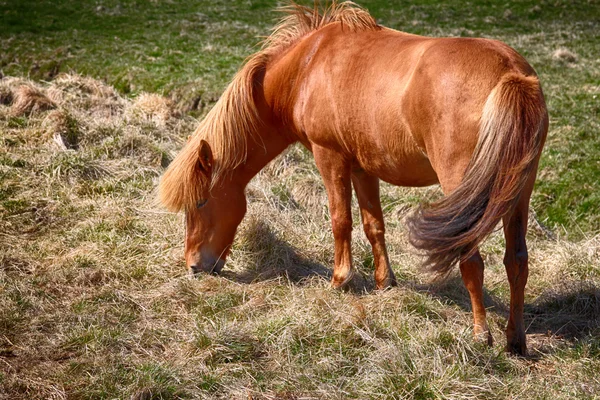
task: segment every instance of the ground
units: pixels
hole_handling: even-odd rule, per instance
[[[270,164],[248,187],[249,208],[223,276],[188,277],[183,260],[183,216],[166,212],[155,202],[155,189],[160,175],[247,56],[276,20],[275,1],[192,1],[181,4],[163,1],[113,1],[68,2],[0,1],[3,28],[0,37],[0,203],[0,398],[254,398],[259,399],[348,398],[596,398],[600,392],[600,149],[599,145],[600,45],[597,39],[600,9],[598,2],[507,2],[502,4],[422,1],[391,6],[379,1],[362,2],[383,25],[415,33],[439,36],[485,36],[503,40],[523,54],[539,73],[549,106],[551,126],[532,203],[529,235],[531,270],[526,296],[526,322],[531,355],[525,359],[507,355],[503,349],[509,290],[502,263],[504,242],[497,231],[482,246],[486,267],[486,303],[495,344],[490,348],[472,339],[469,297],[456,272],[441,283],[419,271],[420,258],[408,243],[403,219],[418,202],[438,198],[439,188],[409,189],[383,185],[382,191],[391,261],[400,287],[384,292],[373,292],[372,257],[355,208],[354,253],[359,275],[352,292],[341,292],[329,289],[333,249],[325,192],[309,152],[296,146]]]

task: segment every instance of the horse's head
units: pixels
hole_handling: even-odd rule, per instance
[[[203,192],[196,200],[194,204],[186,208],[186,223],[185,258],[187,266],[195,273],[202,271],[210,273],[218,273],[222,269],[234,238],[236,231],[246,212],[246,199],[244,191],[244,185],[236,181],[234,176],[222,179],[215,185],[211,185],[213,162],[213,158],[211,148],[207,142],[202,141],[198,154],[197,173],[202,175],[202,180],[205,181]]]

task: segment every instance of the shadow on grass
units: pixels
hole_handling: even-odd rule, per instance
[[[524,307],[524,314],[528,334],[548,334],[558,336],[570,340],[576,340],[589,334],[600,327],[600,288],[594,282],[578,281],[567,281],[557,287],[549,288],[532,303],[526,303]],[[460,277],[454,277],[442,283],[431,285],[430,290],[433,294],[466,310],[472,310],[469,295],[463,284]],[[484,302],[487,308],[492,310],[508,319],[509,311],[508,302],[492,295],[484,289]],[[427,290],[423,286],[420,290]]]
[[[533,302],[525,303],[524,310],[526,329],[530,349],[528,359],[533,360],[539,359],[545,354],[554,353],[560,347],[577,348],[588,342],[595,342],[600,334],[600,287],[592,282],[572,280],[548,289]],[[412,289],[426,292],[439,298],[443,301],[456,305],[466,311],[471,311],[471,305],[469,295],[459,276],[454,276],[445,281],[428,285],[413,285],[407,283]],[[484,303],[488,309],[508,320],[509,314],[509,302],[491,294],[484,289]],[[499,341],[505,338],[494,338]]]
[[[331,280],[332,274],[331,269],[303,254],[277,235],[266,222],[254,220],[249,225],[238,237],[239,250],[243,255],[245,269],[239,270],[224,270],[221,274],[227,278],[242,283],[258,282],[282,278],[293,285],[303,285],[315,278],[319,278],[327,281]],[[365,276],[358,271],[347,289],[358,294],[372,291],[375,287],[373,279]]]
[[[460,276],[453,275],[443,280],[427,284],[406,283],[415,290],[427,292],[445,302],[456,305],[466,311],[471,311],[471,303],[469,294]],[[487,309],[499,314],[508,316],[509,310],[507,302],[500,298],[490,293],[484,286],[483,292],[484,298],[484,303]]]
[[[595,283],[582,281],[568,281],[557,287],[547,290],[532,303],[525,305],[525,314],[526,322],[529,326],[528,333],[549,333],[570,340],[577,340],[589,335],[594,332],[598,333],[600,329],[600,288]]]

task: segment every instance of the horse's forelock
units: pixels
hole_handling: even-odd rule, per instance
[[[194,204],[208,193],[209,189],[209,182],[206,176],[200,173],[197,167],[199,146],[196,143],[197,137],[191,137],[187,144],[169,166],[167,170],[162,177],[159,186],[159,200],[165,207],[171,211],[176,212],[186,209]]]

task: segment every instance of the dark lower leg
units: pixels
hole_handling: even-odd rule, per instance
[[[514,353],[525,355],[527,350],[523,310],[524,312],[524,292],[528,277],[528,255],[525,237],[527,226],[528,202],[520,202],[512,215],[504,220],[504,230],[506,242],[506,250],[504,261],[510,287],[510,313],[506,331],[507,337],[507,350]]]
[[[527,251],[509,252],[507,247],[507,254],[505,258],[505,265],[509,281],[511,295],[510,298],[510,311],[509,318],[506,330],[507,340],[507,350],[513,353],[524,355],[526,354],[526,338],[523,311],[524,313],[524,293],[525,287],[528,277],[528,268]]]

